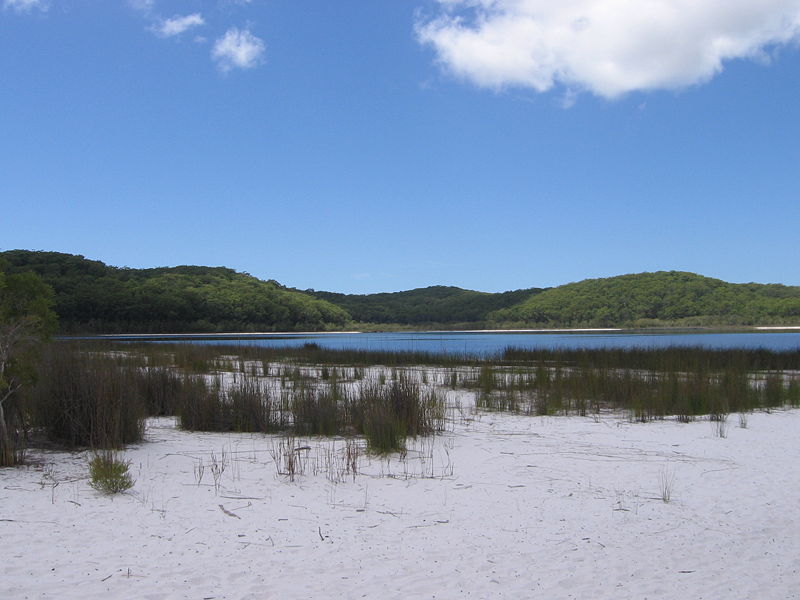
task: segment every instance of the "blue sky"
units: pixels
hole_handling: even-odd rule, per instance
[[[0,249],[27,248],[77,253],[118,266],[143,267],[185,264],[224,265],[294,287],[357,293],[398,290],[440,284],[490,291],[554,285],[588,278],[657,270],[686,270],[735,282],[756,281],[800,285],[800,48],[800,0],[569,0],[237,0],[0,0]]]

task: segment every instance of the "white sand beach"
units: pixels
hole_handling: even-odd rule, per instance
[[[631,423],[621,415],[605,414],[600,417],[534,417],[464,412],[444,435],[412,443],[406,458],[383,459],[361,455],[355,477],[343,467],[344,439],[298,439],[306,470],[292,481],[276,469],[277,435],[183,433],[170,418],[148,420],[146,440],[124,452],[136,481],[131,491],[108,498],[88,486],[87,453],[30,451],[30,466],[0,470],[0,536],[4,550],[0,573],[0,597],[7,599],[75,598],[212,599],[317,598],[427,598],[790,599],[800,595],[800,447],[797,443],[800,410],[750,414],[746,429],[731,415],[723,438],[708,421]],[[225,467],[215,484],[212,464]]]

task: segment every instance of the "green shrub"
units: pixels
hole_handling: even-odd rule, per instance
[[[111,495],[128,490],[134,485],[134,481],[129,472],[130,461],[120,460],[115,453],[110,450],[95,454],[89,464],[90,484],[93,488],[105,494]]]

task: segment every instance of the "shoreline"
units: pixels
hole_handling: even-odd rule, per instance
[[[326,336],[378,334],[440,334],[560,334],[583,333],[587,334],[600,333],[636,333],[640,334],[689,332],[702,333],[744,333],[767,332],[800,332],[800,325],[787,325],[783,326],[750,326],[737,328],[695,327],[669,328],[626,328],[620,327],[598,328],[526,328],[504,329],[448,329],[398,330],[390,329],[384,330],[304,331],[249,332],[165,333],[107,333],[60,335],[55,337],[62,340],[77,339],[216,339],[258,338]]]
[[[463,330],[430,330],[420,331],[417,333],[434,333],[438,334],[445,333],[592,333],[613,332],[626,331],[622,328],[546,328],[544,329],[485,329]]]

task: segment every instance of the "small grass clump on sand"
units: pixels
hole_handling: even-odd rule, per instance
[[[129,471],[130,461],[121,460],[113,451],[107,450],[95,454],[89,463],[90,485],[95,489],[107,495],[111,495],[125,491],[131,488],[135,483]]]
[[[668,503],[672,500],[675,477],[675,472],[668,464],[659,472],[659,488],[660,498],[664,503]]]
[[[745,430],[748,426],[748,415],[746,412],[742,412],[738,414],[739,422],[739,427]]]

